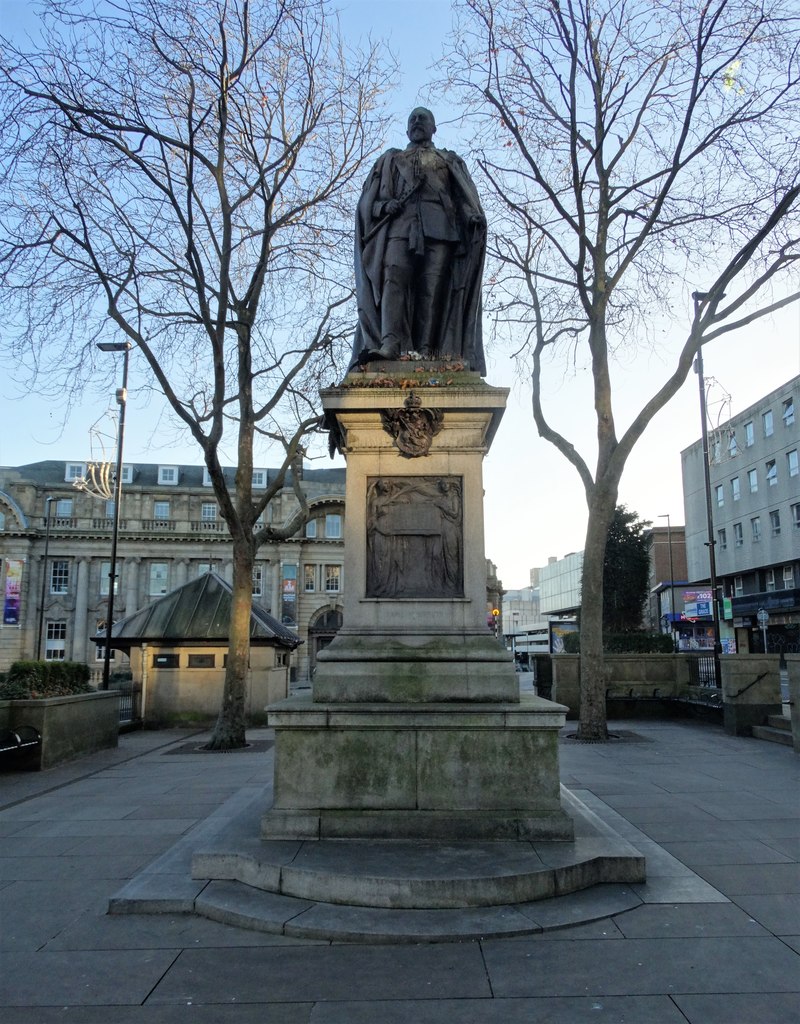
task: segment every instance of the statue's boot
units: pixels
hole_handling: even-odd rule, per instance
[[[384,340],[380,348],[369,353],[369,360],[385,360],[390,361],[397,360],[400,355],[400,344],[396,339],[390,338]]]

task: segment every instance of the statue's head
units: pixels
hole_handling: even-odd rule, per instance
[[[407,136],[412,143],[430,142],[436,131],[436,125],[433,113],[427,108],[421,107],[417,107],[410,113],[407,124]]]

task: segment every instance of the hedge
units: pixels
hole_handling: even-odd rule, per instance
[[[34,699],[74,695],[93,691],[93,687],[89,684],[90,672],[89,667],[82,663],[55,661],[19,661],[12,664],[8,670],[5,678],[0,684],[0,699]]]
[[[621,634],[606,634],[603,639],[604,653],[633,654],[673,654],[675,649],[673,639],[669,634],[659,633],[625,633]],[[580,636],[578,632],[566,634],[564,638],[564,648],[566,654],[580,654]]]

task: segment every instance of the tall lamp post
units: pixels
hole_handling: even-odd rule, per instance
[[[114,595],[116,580],[116,565],[122,488],[123,449],[129,358],[131,342],[99,342],[96,347],[103,352],[123,352],[123,366],[122,387],[116,391],[116,400],[119,407],[119,420],[117,438],[116,467],[114,485],[112,532],[112,541],[109,572],[109,582],[106,623],[106,641],[104,651],[102,690],[109,690],[111,650],[110,642],[114,611]]]
[[[37,660],[42,660],[42,647],[44,616],[46,595],[47,575],[51,519],[51,505],[54,499],[51,495],[45,498],[46,517],[45,532],[45,540],[39,610],[38,623],[37,648]]]
[[[670,514],[662,514],[657,518],[666,518],[667,522],[669,561],[670,583],[670,631],[674,641],[675,606],[674,595],[674,579],[673,556]]]
[[[698,348],[694,369],[698,376],[701,417],[701,423],[707,526],[707,545],[709,552],[709,559],[714,647],[713,656],[714,684],[718,689],[721,680],[720,661],[721,647],[714,534],[710,474],[706,400],[702,346],[702,342]],[[692,294],[696,322],[702,304],[708,297],[709,293],[696,291]]]

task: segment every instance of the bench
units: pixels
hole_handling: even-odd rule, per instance
[[[30,754],[39,749],[41,745],[41,735],[34,727],[23,725],[13,729],[0,729],[0,758],[16,759],[25,753]]]

